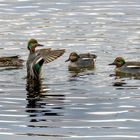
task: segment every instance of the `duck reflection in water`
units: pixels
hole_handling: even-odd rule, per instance
[[[95,73],[95,68],[82,68],[84,69],[70,71],[69,70],[70,78],[74,78],[83,76],[88,75],[94,75]]]
[[[27,99],[25,99],[29,102],[27,102],[26,111],[27,112],[29,113],[29,117],[31,117],[31,118],[30,122],[34,122],[47,121],[47,119],[42,116],[58,116],[62,115],[63,107],[63,105],[64,95],[56,94],[58,95],[50,95],[46,93],[47,91],[47,90],[46,86],[41,83],[43,83],[43,79],[39,78],[41,79],[35,80],[27,79],[26,89],[27,91]],[[29,123],[28,127],[36,127],[35,124],[30,125]]]
[[[26,109],[27,107],[26,112],[31,113],[30,116],[30,117],[34,117],[37,116],[37,113],[41,113],[42,111],[40,112],[38,109],[42,108],[43,104],[44,103],[39,103],[40,100],[41,102],[41,95],[43,92],[42,84],[42,80],[41,79],[35,80],[27,79],[26,89],[27,91],[27,100],[28,102],[26,107]],[[33,119],[30,121],[36,121],[38,120]]]
[[[131,82],[132,77],[117,76],[113,74],[109,76],[114,77],[112,84],[112,86],[114,86],[116,90],[127,90],[125,89],[130,90],[135,89],[139,89],[139,84],[137,85],[133,85]],[[137,78],[132,78],[135,79]]]

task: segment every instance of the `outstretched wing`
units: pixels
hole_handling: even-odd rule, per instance
[[[62,54],[66,51],[63,49],[55,50],[51,50],[50,48],[48,49],[41,49],[36,51],[36,55],[34,60],[32,64],[32,68],[30,74],[31,72],[34,78],[38,78],[41,70],[41,68],[44,63],[48,63],[53,61],[62,55],[64,55]]]
[[[64,54],[65,50],[65,49],[51,50],[50,48],[48,49],[43,49],[39,50],[38,55],[39,53],[40,57],[42,57],[44,59],[44,63],[48,63],[53,61],[59,57]]]

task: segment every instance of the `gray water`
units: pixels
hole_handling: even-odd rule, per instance
[[[140,80],[132,78],[117,78],[113,76],[114,72],[114,67],[108,65],[118,56],[123,56],[126,60],[139,61],[140,59],[140,0],[51,0],[0,0],[0,56],[20,55],[22,59],[26,60],[28,56],[27,41],[31,38],[35,38],[46,47],[56,49],[65,48],[66,52],[63,56],[43,67],[42,79],[40,86],[35,95],[29,94],[30,92],[27,87],[26,78],[26,67],[19,69],[14,69],[8,70],[0,67],[0,140],[7,140],[11,139],[20,140],[36,140],[40,139],[45,140],[94,140],[125,140],[140,139]],[[93,70],[88,70],[77,74],[69,72],[67,68],[68,63],[65,63],[65,61],[72,50],[79,53],[88,52],[97,54],[96,68]],[[119,85],[115,83],[120,83]]]

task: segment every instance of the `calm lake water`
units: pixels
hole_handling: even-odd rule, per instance
[[[132,78],[118,78],[109,75],[114,74],[114,67],[107,65],[113,61],[116,56],[122,56],[127,60],[133,60],[140,61],[140,0],[58,0],[0,0],[0,56],[20,55],[22,59],[26,60],[28,56],[27,41],[31,38],[35,38],[46,47],[55,49],[62,48],[66,48],[66,53],[61,57],[43,67],[42,80],[39,89],[35,89],[36,95],[28,94],[32,91],[28,90],[26,82],[26,66],[20,69],[13,69],[9,70],[0,68],[0,140],[7,140],[11,139],[20,140],[47,140],[97,140],[125,140],[140,139],[140,80]],[[87,52],[94,53],[98,56],[95,69],[82,72],[77,74],[71,73],[67,70],[68,63],[64,63],[71,51],[77,51],[78,53]]]

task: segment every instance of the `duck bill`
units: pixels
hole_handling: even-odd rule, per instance
[[[64,61],[66,62],[71,61],[69,60],[71,59],[67,59],[67,60]]]
[[[45,46],[41,44],[37,44],[37,46]]]
[[[110,65],[115,65],[114,61],[113,63],[107,64]]]

